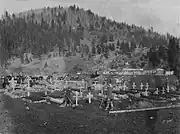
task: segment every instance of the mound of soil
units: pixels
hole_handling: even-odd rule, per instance
[[[45,97],[45,93],[43,92],[32,92],[31,91],[30,96],[23,97],[26,99],[33,101],[37,101],[44,100],[43,96],[44,97]]]

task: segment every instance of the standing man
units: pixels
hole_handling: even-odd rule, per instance
[[[102,108],[102,105],[106,104],[105,105],[106,107],[107,101],[106,100],[105,89],[107,86],[108,81],[107,83],[106,79],[103,87],[102,89],[101,87],[101,102],[99,108]]]
[[[69,86],[66,90],[65,88],[65,100],[66,106],[71,106],[72,104],[72,96],[70,87]]]
[[[5,90],[7,83],[8,85],[8,81],[7,77],[3,76],[2,77],[2,82],[3,84],[2,85]]]
[[[21,75],[21,71],[17,77],[17,84],[22,84]]]
[[[105,110],[109,110],[107,109],[113,110],[113,97],[112,92],[113,88],[111,82],[111,81],[108,82],[108,85],[107,89],[108,87],[107,92],[107,99],[106,97],[107,102]]]
[[[92,92],[92,88],[90,84],[88,84],[87,87],[88,92]]]
[[[21,85],[24,81],[24,77],[22,72],[21,71],[19,76],[20,78],[20,83]]]

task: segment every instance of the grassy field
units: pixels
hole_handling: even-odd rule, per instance
[[[156,111],[152,112],[138,112],[122,114],[114,115],[110,115],[103,111],[98,108],[98,104],[96,101],[92,104],[87,104],[75,109],[67,108],[61,108],[53,104],[49,105],[45,104],[23,104],[25,103],[21,100],[17,99],[12,99],[6,96],[4,96],[0,99],[4,100],[4,108],[8,111],[8,115],[11,121],[6,121],[5,125],[6,124],[12,124],[9,130],[16,134],[77,134],[143,134],[147,133],[152,134],[180,134],[180,126],[179,128],[180,122],[180,109],[173,109],[163,110],[157,111],[157,116],[157,120],[152,120],[154,121],[147,120],[147,115],[153,115]],[[28,111],[25,107],[26,105],[30,108]],[[4,115],[4,119],[5,119],[7,115]]]

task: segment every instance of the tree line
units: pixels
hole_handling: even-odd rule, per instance
[[[146,30],[141,27],[133,25],[129,25],[125,23],[121,23],[99,16],[95,14],[90,10],[85,10],[73,5],[66,9],[60,6],[52,8],[47,7],[39,10],[42,12],[40,12],[37,10],[31,10],[27,12],[16,14],[10,14],[6,11],[0,21],[0,37],[1,65],[8,65],[8,60],[14,57],[18,57],[22,59],[22,63],[24,58],[24,53],[31,53],[35,57],[39,57],[43,54],[47,54],[55,48],[59,49],[59,55],[67,56],[74,55],[81,53],[82,57],[85,56],[92,57],[93,55],[102,54],[108,59],[109,57],[109,52],[114,51],[118,54],[117,58],[121,55],[127,55],[131,60],[136,56],[132,54],[137,48],[148,48],[147,54],[140,52],[140,57],[136,63],[141,67],[145,67],[146,66],[154,68],[159,67],[171,70],[174,70],[177,75],[180,70],[179,65],[179,45],[178,38],[174,37],[169,34],[165,35],[161,35],[153,31],[153,28]],[[119,39],[116,44],[106,45],[109,41],[113,41],[119,38],[117,37],[123,37],[129,41],[122,41]],[[84,38],[90,38],[91,47],[86,44],[81,45],[80,41],[84,39]],[[94,39],[89,33],[89,37],[85,33],[85,31],[88,33],[95,32],[98,38]]]

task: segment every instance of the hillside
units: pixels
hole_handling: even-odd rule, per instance
[[[13,59],[21,58],[20,63],[22,67],[34,60],[38,60],[42,61],[42,57],[45,57],[50,60],[56,57],[65,57],[69,63],[64,67],[75,66],[82,64],[84,64],[91,70],[103,68],[114,68],[116,69],[123,66],[128,61],[132,67],[149,68],[155,68],[160,67],[166,69],[174,70],[178,75],[180,62],[179,57],[179,39],[170,35],[161,35],[154,31],[153,28],[146,30],[144,28],[133,25],[129,25],[124,23],[120,23],[95,14],[90,10],[84,10],[74,5],[67,8],[61,6],[57,7],[31,10],[16,14],[10,14],[6,11],[0,22],[1,63],[2,67],[4,65],[12,64]],[[83,69],[87,67],[81,66]],[[82,62],[75,62],[80,61]]]

